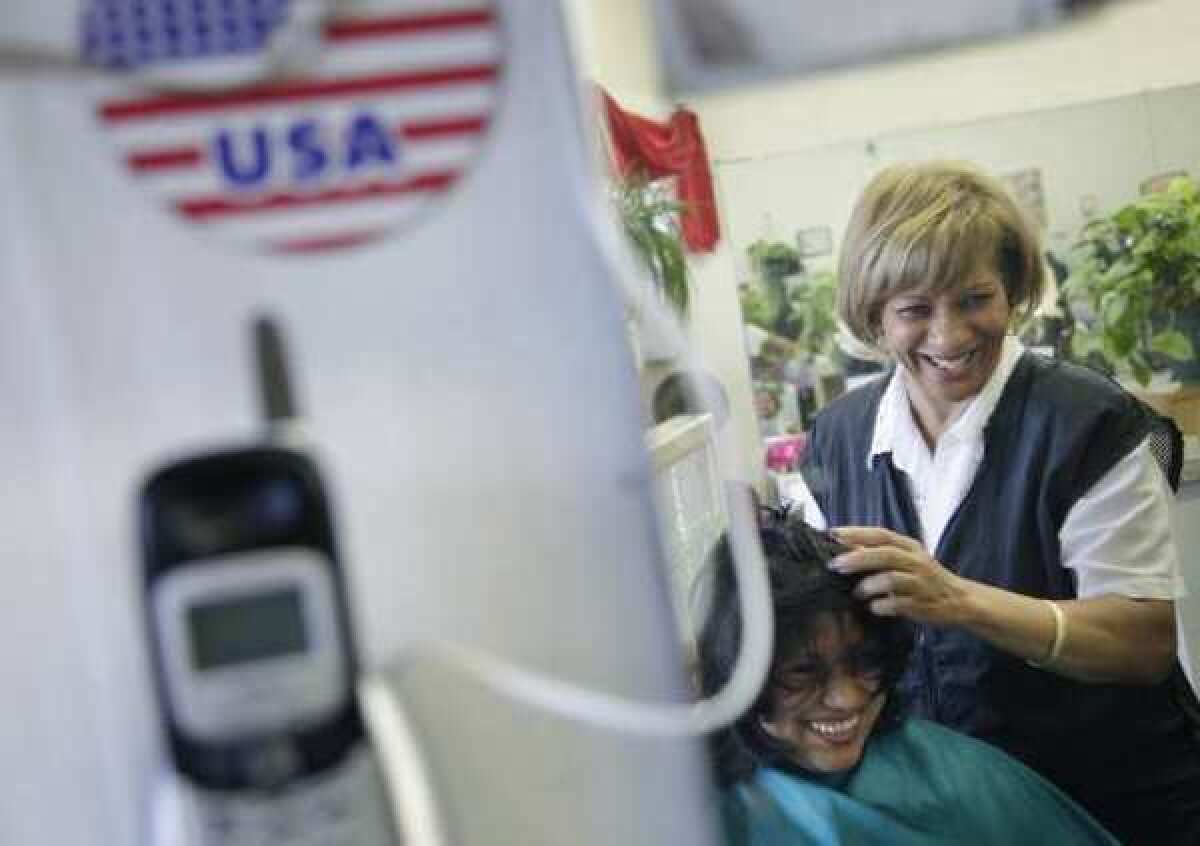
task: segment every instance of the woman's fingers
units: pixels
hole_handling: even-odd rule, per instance
[[[877,616],[900,616],[906,606],[910,601],[905,598],[895,594],[888,595],[874,598],[868,602],[869,611]]]
[[[853,591],[858,598],[866,601],[871,612],[878,616],[900,616],[912,607],[919,585],[915,577],[908,574],[890,571],[882,573],[876,573],[862,579]]]
[[[886,570],[896,570],[911,571],[919,566],[920,558],[906,550],[890,546],[879,546],[857,548],[837,556],[830,561],[829,567],[837,572],[845,574],[855,574]]]
[[[854,589],[855,596],[866,602],[872,613],[881,616],[903,616],[922,620],[936,604],[938,591],[936,585],[916,574],[891,570],[871,574],[861,579]]]
[[[852,548],[829,561],[829,567],[836,572],[862,577],[855,589],[856,596],[867,602],[872,613],[881,616],[901,616],[918,622],[940,624],[959,618],[964,594],[959,584],[960,579],[930,556],[919,541],[886,529],[854,526],[834,529],[837,538]]]
[[[881,527],[843,526],[831,530],[835,537],[848,546],[863,547],[895,546],[910,551],[924,550],[920,542],[908,536]]]
[[[862,599],[868,599],[877,596],[884,596],[897,592],[898,574],[893,571],[879,572],[863,578],[854,588],[855,595]]]
[[[893,571],[887,571],[873,574],[862,578],[855,587],[854,592],[858,598],[867,600],[880,597],[915,598],[921,594],[923,585],[919,577],[909,573]]]

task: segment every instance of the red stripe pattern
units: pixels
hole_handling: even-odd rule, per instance
[[[484,117],[468,117],[466,118],[450,119],[406,124],[399,128],[401,137],[412,139],[434,138],[467,134],[474,134],[483,132],[487,125],[488,119]]]
[[[150,171],[192,167],[203,164],[205,157],[203,150],[199,147],[193,146],[182,146],[184,147],[166,148],[133,152],[128,155],[126,161],[130,168],[135,171]]]
[[[492,25],[496,19],[490,9],[463,11],[381,18],[362,21],[333,22],[326,30],[326,38],[334,42],[373,38],[384,38],[462,28],[478,28]]]
[[[331,252],[362,245],[377,238],[385,232],[379,229],[369,229],[361,231],[345,232],[307,238],[295,238],[272,242],[269,246],[269,251],[280,253],[303,254]]]
[[[339,98],[393,93],[415,88],[449,85],[459,83],[495,81],[498,69],[494,66],[477,66],[430,72],[402,73],[320,82],[259,85],[220,95],[174,95],[150,99],[110,102],[101,107],[101,116],[105,121],[114,122],[176,114],[190,114],[206,112],[222,112],[231,108],[291,103],[326,98]]]
[[[449,187],[457,177],[456,173],[447,171],[426,174],[401,182],[372,182],[350,188],[336,188],[308,194],[280,193],[261,195],[242,200],[228,198],[223,196],[193,198],[179,201],[177,209],[188,218],[202,220],[233,215],[243,215],[338,203],[427,191],[438,191]]]

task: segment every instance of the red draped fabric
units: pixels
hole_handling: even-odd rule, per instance
[[[653,179],[676,176],[676,196],[684,208],[681,214],[681,226],[684,242],[692,252],[711,252],[720,236],[711,174],[704,142],[696,114],[684,108],[676,109],[665,124],[625,111],[606,91],[601,88],[617,171],[623,179],[641,171]]]

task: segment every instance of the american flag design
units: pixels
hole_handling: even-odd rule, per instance
[[[402,230],[447,195],[477,158],[499,103],[504,41],[496,8],[488,2],[371,0],[337,7],[347,10],[325,23],[317,65],[302,76],[198,93],[150,92],[128,80],[108,85],[95,109],[130,174],[185,221],[230,243],[272,253],[305,253],[350,248]],[[227,70],[230,62],[257,60],[287,12],[288,0],[87,0],[82,27],[83,54],[93,63],[118,70],[186,69],[193,79],[202,79],[206,68]]]

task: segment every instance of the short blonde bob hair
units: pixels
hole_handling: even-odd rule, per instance
[[[887,301],[898,293],[916,289],[936,293],[952,289],[985,269],[997,273],[1017,317],[1026,318],[1041,301],[1045,270],[1039,238],[1003,185],[968,163],[948,161],[893,165],[876,175],[862,193],[854,209],[843,240],[838,269],[837,313],[854,337],[880,353],[882,311]]]

